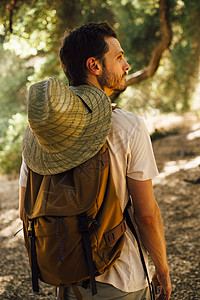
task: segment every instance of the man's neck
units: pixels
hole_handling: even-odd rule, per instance
[[[95,86],[103,90],[107,95],[109,98],[113,93],[113,91],[106,87],[102,88],[99,83],[97,79],[95,78],[97,77],[91,77],[87,79],[87,84]]]
[[[99,83],[95,77],[91,77],[87,79],[87,84],[95,86],[101,89],[102,89],[102,88]]]

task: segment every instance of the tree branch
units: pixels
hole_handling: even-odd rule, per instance
[[[18,10],[16,9],[18,8],[16,2],[17,4],[17,0],[12,0],[7,4],[6,9],[9,14],[9,30],[11,34],[13,31],[13,20],[14,10]]]
[[[159,43],[155,48],[152,53],[152,55],[148,66],[143,69],[132,74],[127,77],[127,86],[133,85],[138,83],[148,78],[153,76],[157,70],[159,66],[160,60],[164,51],[170,46],[172,38],[172,33],[171,26],[169,20],[169,0],[160,0],[159,3],[159,17],[161,36],[161,40]],[[111,99],[114,100],[121,94],[119,93],[112,95]]]
[[[157,46],[155,48],[152,53],[151,59],[148,66],[142,70],[141,70],[130,75],[127,79],[127,85],[129,86],[138,83],[143,80],[153,76],[157,70],[163,53],[170,45],[172,37],[172,33],[171,26],[169,20],[169,0],[160,0],[159,3],[159,16],[161,35],[161,40]]]

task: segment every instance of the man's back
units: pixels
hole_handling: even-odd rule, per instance
[[[171,291],[171,285],[167,260],[165,240],[163,226],[159,208],[154,196],[151,179],[157,174],[157,170],[153,154],[149,136],[142,120],[132,114],[116,108],[113,112],[113,123],[112,128],[108,137],[111,159],[111,165],[113,169],[113,176],[118,196],[120,200],[123,211],[128,201],[129,192],[133,201],[134,210],[132,217],[134,216],[140,235],[142,243],[151,256],[155,267],[155,272],[152,280],[155,288],[161,284],[161,291],[159,296],[159,300],[169,300]],[[123,91],[127,88],[126,76],[130,67],[125,59],[123,50],[112,27],[108,23],[104,22],[99,24],[95,23],[86,24],[67,33],[63,39],[62,45],[60,51],[60,58],[63,69],[69,81],[69,85],[78,86],[84,84],[98,88],[104,92],[108,97],[116,92],[118,93]],[[125,245],[121,256],[106,275],[98,278],[101,282],[100,284],[99,299],[133,299],[149,299],[144,273],[139,259],[139,255],[135,245],[135,241],[129,230],[127,229]],[[21,187],[20,210],[20,216],[23,220],[23,203],[25,188]],[[70,290],[66,290],[67,299],[75,299],[71,294]],[[83,135],[82,137],[86,142],[91,140],[89,135]],[[48,159],[44,162],[48,165],[53,159]],[[103,98],[99,108],[105,105]],[[84,296],[88,299],[88,293],[84,291]],[[93,137],[98,138],[100,134],[96,133]],[[95,115],[96,111],[91,109],[91,113]],[[102,119],[101,126],[106,125]],[[84,159],[84,152],[81,158]],[[70,150],[67,146],[65,150]],[[44,163],[42,159],[40,163]]]
[[[108,140],[111,162],[111,167],[117,194],[123,211],[125,209],[129,196],[126,179],[127,176],[137,180],[146,180],[154,177],[158,174],[148,132],[142,118],[124,110],[117,108],[113,110],[112,117],[112,126],[107,140]],[[115,264],[115,266],[104,275],[97,278],[100,281],[112,284],[124,291],[130,292],[134,290],[140,290],[147,286],[147,282],[145,276],[139,253],[137,247],[137,243],[129,228],[127,227],[125,243],[120,257]],[[144,165],[144,155],[146,159]],[[146,257],[146,252],[143,248]]]

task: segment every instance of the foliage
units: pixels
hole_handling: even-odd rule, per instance
[[[160,66],[154,77],[140,83],[131,89],[134,91],[126,100],[126,109],[133,111],[138,111],[138,105],[140,109],[145,110],[146,104],[154,109],[158,109],[164,112],[168,112],[173,111],[182,112],[190,110],[193,105],[193,95],[199,82],[198,76],[200,63],[199,59],[200,53],[200,21],[199,17],[200,11],[200,3],[193,1],[182,1],[170,0],[171,11],[170,17],[173,31],[173,40],[169,50],[164,55],[160,62]],[[134,28],[138,39],[132,45],[134,55],[131,59],[133,73],[139,68],[143,68],[149,59],[151,52],[150,48],[145,54],[145,48],[155,45],[157,36],[159,36],[159,30],[156,23],[156,13],[148,2],[148,9],[145,11],[145,4],[142,8],[143,10],[142,16],[145,20],[142,31],[142,36],[134,25],[129,26],[124,17],[124,21],[127,27],[128,39],[133,40],[130,31]],[[146,40],[143,34],[148,33],[145,26],[149,26],[150,30],[154,33],[154,38],[149,39],[146,46],[145,44]],[[153,15],[154,21],[147,22],[148,18],[143,17],[148,14]],[[118,102],[123,105],[124,103],[124,94]],[[126,11],[126,15],[131,14],[131,6]],[[142,47],[135,52],[138,44]],[[141,56],[146,55],[146,60]],[[138,2],[142,5],[142,1],[136,1]],[[139,40],[140,36],[142,37],[140,42]],[[134,14],[135,18],[138,15]],[[124,41],[126,41],[127,35]],[[127,0],[126,3],[130,2]],[[130,17],[129,24],[131,19]]]
[[[58,55],[60,40],[66,29],[70,29],[88,22],[96,22],[108,20],[118,33],[118,37],[125,52],[125,56],[131,66],[130,74],[142,69],[149,63],[153,50],[161,36],[158,14],[159,0],[104,0],[73,0],[2,0],[0,8],[1,23],[0,28],[0,70],[1,74],[0,81],[0,104],[3,108],[0,112],[0,147],[1,171],[10,172],[18,169],[17,165],[20,161],[21,153],[21,135],[24,127],[26,107],[27,89],[32,83],[50,76],[55,76],[68,83],[60,66]],[[200,45],[200,2],[193,0],[169,0],[170,8],[170,20],[173,31],[173,40],[169,50],[165,52],[161,60],[160,65],[154,77],[129,88],[118,100],[119,104],[127,109],[138,113],[153,112],[159,110],[163,112],[176,111],[188,111],[192,106],[193,93],[198,83]],[[12,133],[10,128],[16,125],[18,132]]]
[[[183,0],[181,1],[174,1],[174,12],[172,16],[174,36],[174,40],[172,52],[172,61],[173,81],[177,83],[176,90],[178,93],[180,98],[179,103],[181,107],[182,111],[187,111],[191,108],[191,103],[192,95],[196,86],[198,82],[200,48],[200,21],[199,17],[200,11],[200,2],[192,0],[193,1]]]
[[[133,0],[120,1],[116,1],[116,6],[118,14],[116,15],[117,22],[115,25],[116,28],[120,37],[121,44],[126,46],[124,46],[128,61],[131,66],[133,72],[141,69],[148,65],[151,55],[152,50],[158,41],[160,37],[159,29],[158,10],[158,1],[141,1]]]
[[[0,44],[0,74],[1,72],[0,83],[1,88],[0,91],[0,105],[2,109],[0,111],[0,137],[4,137],[7,131],[8,121],[12,116],[18,112],[26,113],[26,104],[27,90],[26,85],[28,81],[28,77],[33,73],[33,68],[26,65],[25,61],[13,53],[9,51],[5,51]]]
[[[22,135],[25,128],[25,122],[27,125],[26,116],[26,104],[27,90],[26,85],[28,81],[28,77],[33,73],[33,68],[27,66],[25,61],[19,57],[9,51],[5,51],[0,44],[0,71],[2,76],[0,78],[0,104],[1,108],[0,112],[0,171],[3,173],[9,173],[15,171],[19,171],[19,167],[21,159],[21,147]]]
[[[7,131],[5,137],[2,141],[0,149],[0,172],[4,173],[19,172],[19,168],[21,163],[21,150],[20,152],[22,141],[23,133],[27,124],[27,119],[26,115],[25,115],[18,113],[14,115],[13,115],[11,119],[10,120],[9,118]]]
[[[171,53],[167,52],[161,60],[159,69],[154,76],[145,81],[143,81],[136,86],[127,89],[127,92],[120,96],[118,100],[119,105],[124,107],[126,109],[138,114],[151,113],[152,110],[158,110],[165,113],[171,112],[173,111],[178,112],[182,112],[183,104],[181,90],[178,83],[175,79],[175,75],[173,71],[172,59],[171,58]]]

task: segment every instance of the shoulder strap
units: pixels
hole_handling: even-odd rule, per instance
[[[150,283],[150,281],[146,265],[144,257],[140,243],[139,239],[133,224],[131,220],[130,216],[128,212],[128,209],[131,205],[131,201],[130,197],[127,205],[124,211],[124,217],[126,220],[126,222],[131,231],[135,238],[137,242],[140,255],[141,260],[145,274],[147,278],[149,288],[150,292],[151,300],[155,300],[155,296],[154,289],[152,283]]]
[[[90,240],[89,229],[88,222],[88,218],[86,212],[83,213],[78,215],[79,226],[80,228],[83,244],[85,250],[87,262],[88,264],[90,278],[92,290],[92,295],[93,295],[97,294],[97,290],[95,278],[94,262],[93,261],[91,245]]]

